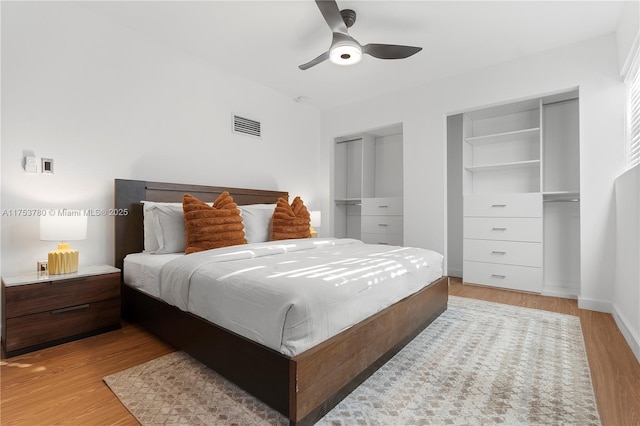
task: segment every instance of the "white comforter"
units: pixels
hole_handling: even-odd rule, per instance
[[[299,239],[235,246],[195,253],[170,261],[161,268],[159,285],[161,297],[167,302],[286,355],[293,356],[336,334],[415,292],[442,276],[442,255],[426,249],[365,244],[358,240],[348,239]]]

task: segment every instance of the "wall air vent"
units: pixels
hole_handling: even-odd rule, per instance
[[[246,118],[233,114],[233,132],[236,133],[248,135],[256,137],[261,138],[261,123],[257,121]]]

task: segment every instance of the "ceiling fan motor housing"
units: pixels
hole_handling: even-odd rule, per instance
[[[345,25],[349,28],[355,23],[356,19],[356,13],[354,10],[350,9],[344,9],[340,11],[341,16],[344,21]]]

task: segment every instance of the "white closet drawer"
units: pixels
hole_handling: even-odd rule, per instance
[[[463,282],[499,287],[516,290],[540,293],[542,289],[542,268],[488,263],[468,261],[464,261],[464,265]]]
[[[398,234],[403,235],[403,216],[393,216],[371,215],[371,216],[362,216],[361,233]]]
[[[403,215],[403,199],[400,197],[383,197],[381,198],[366,198],[362,199],[361,215]]]
[[[464,218],[464,237],[472,239],[515,241],[542,242],[542,218],[473,218]]]
[[[542,267],[542,243],[534,242],[522,242],[464,239],[464,260],[525,266],[534,267]]]
[[[542,217],[542,193],[522,193],[520,194],[497,194],[475,195],[464,196],[464,217]]]
[[[403,245],[403,234],[387,234],[365,233],[361,233],[361,240],[366,243],[371,244],[381,244],[399,246]]]

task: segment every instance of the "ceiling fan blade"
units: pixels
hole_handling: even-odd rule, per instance
[[[316,0],[316,3],[322,14],[325,20],[329,26],[332,32],[336,32],[347,33],[347,27],[343,19],[337,4],[334,0]]]
[[[368,44],[362,47],[363,52],[380,59],[401,59],[409,57],[417,53],[423,49],[420,47],[405,46],[399,45],[377,44]]]
[[[307,63],[298,66],[301,70],[305,70],[322,62],[328,59],[329,57],[329,53],[328,51],[323,53],[311,61]]]

